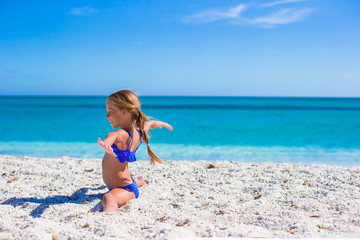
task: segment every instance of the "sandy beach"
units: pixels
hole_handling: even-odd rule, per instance
[[[166,161],[153,167],[146,161],[138,161],[130,165],[130,171],[136,177],[144,176],[150,183],[140,189],[140,198],[131,201],[114,213],[103,213],[99,204],[102,195],[108,191],[102,180],[101,171],[101,159],[86,159],[63,157],[54,159],[29,157],[0,156],[1,169],[0,218],[0,239],[143,239],[147,238],[162,239],[170,239],[200,237],[360,237],[360,167],[341,167],[337,166],[264,163],[247,163],[223,161]]]

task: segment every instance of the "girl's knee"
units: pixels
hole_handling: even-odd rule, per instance
[[[111,194],[109,193],[107,193],[103,195],[102,200],[104,202],[116,202],[116,198]]]
[[[111,206],[112,209],[114,207],[112,206],[120,207],[124,205],[131,200],[135,198],[135,195],[131,192],[124,190],[118,191],[114,193],[107,193],[103,196],[102,201],[103,208],[108,208],[106,207]]]
[[[104,195],[102,199],[102,204],[103,208],[105,207],[106,209],[106,206],[113,206],[111,207],[117,206],[117,201],[115,197],[116,196],[114,196],[111,194],[108,193]]]
[[[116,198],[111,194],[108,193],[104,195],[102,199],[102,203],[103,211],[107,212],[111,212],[116,211],[118,207],[117,204]]]

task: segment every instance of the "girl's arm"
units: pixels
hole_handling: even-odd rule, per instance
[[[167,123],[160,121],[156,121],[150,120],[152,121],[147,121],[145,124],[144,129],[147,133],[149,129],[160,128],[165,127],[169,129],[171,131],[173,130],[172,126]]]
[[[112,132],[111,134],[110,132],[102,142],[100,138],[97,139],[98,141],[99,146],[101,147],[107,152],[114,156],[116,156],[111,146],[115,141],[117,137],[117,132]]]

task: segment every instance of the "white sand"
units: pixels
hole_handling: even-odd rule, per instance
[[[0,156],[1,169],[0,178],[0,239],[122,239],[142,239],[146,238],[169,239],[192,237],[239,237],[243,236],[252,237],[360,237],[360,167],[342,167],[322,165],[307,166],[290,164],[223,162],[190,162],[167,161],[154,167],[150,166],[148,161],[139,161],[130,165],[131,172],[137,177],[143,175],[149,181],[149,185],[140,188],[140,198],[129,202],[115,213],[106,214],[98,211],[101,194],[107,192],[101,177],[101,159],[86,159],[64,158],[53,159],[25,157]],[[206,168],[212,163],[216,168]],[[8,183],[13,177],[18,179]],[[90,172],[84,171],[94,169]]]

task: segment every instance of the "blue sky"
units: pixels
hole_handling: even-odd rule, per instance
[[[130,88],[142,95],[259,96],[308,96],[331,97],[360,97],[360,1],[356,0],[221,0],[162,1],[158,0],[122,1],[6,1],[0,1],[0,95],[106,95],[122,88]]]

